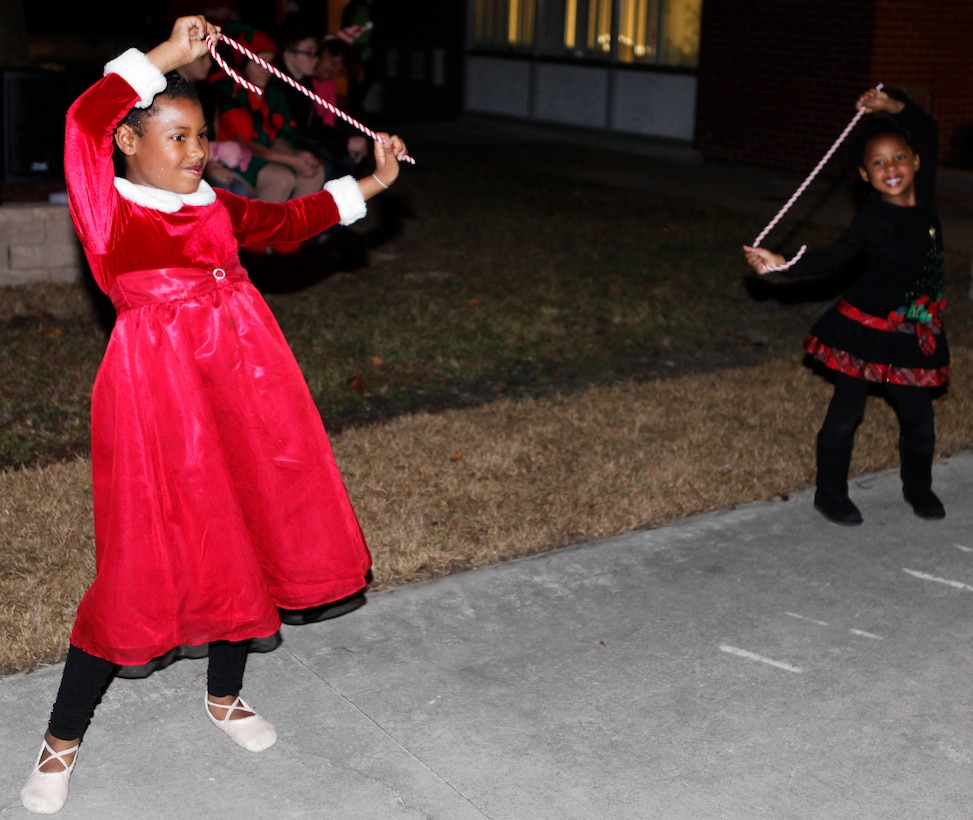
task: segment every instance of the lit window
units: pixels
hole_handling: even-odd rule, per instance
[[[496,47],[531,47],[534,41],[535,0],[475,0],[474,42],[475,46]]]
[[[544,0],[538,12],[536,0],[475,0],[474,40],[477,47],[527,50],[544,55],[632,64],[695,67],[697,63],[702,0],[556,0]]]

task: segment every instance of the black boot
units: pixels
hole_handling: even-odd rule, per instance
[[[932,480],[931,471],[936,441],[908,442],[905,436],[900,435],[899,443],[900,455],[900,473],[902,481],[904,498],[912,507],[916,515],[923,519],[937,520],[945,518],[945,507],[931,488]]]
[[[837,448],[822,444],[820,434],[817,441],[817,474],[814,507],[833,523],[848,526],[854,526],[863,524],[863,518],[859,510],[849,497],[847,480],[851,457],[851,448]]]

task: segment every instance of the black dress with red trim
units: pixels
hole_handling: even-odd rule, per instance
[[[934,208],[921,202],[913,206],[893,205],[874,195],[835,242],[821,250],[811,251],[783,274],[785,278],[799,278],[837,271],[863,253],[868,257],[863,275],[851,285],[840,302],[829,309],[811,328],[804,345],[806,351],[828,368],[866,381],[932,388],[947,383],[950,373],[949,349],[940,313],[945,305],[942,295],[944,253],[941,226]]]

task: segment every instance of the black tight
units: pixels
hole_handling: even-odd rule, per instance
[[[212,697],[237,696],[242,688],[250,641],[235,642],[223,641],[209,643],[209,658],[207,674],[207,691]]]
[[[110,662],[87,653],[72,644],[69,649],[59,689],[51,715],[48,730],[55,738],[68,741],[83,737],[96,706],[118,667]],[[241,690],[250,641],[235,642],[218,641],[210,643],[207,679],[207,692],[214,697],[237,695]]]
[[[106,689],[116,669],[115,665],[108,661],[89,654],[75,646],[70,645],[59,689],[51,715],[48,730],[55,738],[67,741],[73,740],[83,736],[95,707]]]
[[[819,433],[819,442],[826,447],[837,449],[851,449],[856,429],[862,418],[870,385],[867,381],[838,373],[835,379],[835,389],[823,424]],[[934,411],[929,388],[884,384],[882,387],[894,406],[898,416],[903,441],[916,449],[935,441],[934,422]]]

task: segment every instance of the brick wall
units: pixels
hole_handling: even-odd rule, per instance
[[[787,4],[772,0],[705,0],[702,20],[695,147],[707,156],[798,173],[809,172],[854,114],[853,102],[860,93],[878,81],[907,88],[921,104],[929,101],[942,129],[941,160],[946,165],[963,166],[963,144],[973,127],[973,104],[968,49],[973,29],[973,17],[965,0],[791,0]],[[828,166],[828,173],[846,172],[854,156],[850,145]]]
[[[42,282],[81,282],[85,264],[66,205],[39,203],[4,203],[0,209],[0,286]]]
[[[878,78],[886,78],[912,91],[928,95],[929,110],[935,115],[940,128],[941,165],[973,169],[973,73],[970,56],[973,39],[973,6],[966,0],[936,0],[919,3],[914,0],[881,0],[877,3],[872,52],[872,74]]]

